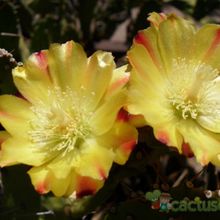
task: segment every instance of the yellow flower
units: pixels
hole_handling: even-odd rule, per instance
[[[129,78],[129,74],[126,70],[126,65],[116,69],[111,53],[98,51],[88,58],[80,45],[71,41],[61,45],[57,44],[52,45],[49,50],[44,50],[34,54],[27,60],[23,66],[19,66],[13,69],[13,78],[16,86],[25,99],[7,95],[0,96],[0,121],[8,133],[1,136],[3,141],[0,154],[0,163],[1,167],[22,163],[32,166],[28,173],[35,188],[39,193],[46,193],[51,190],[56,196],[76,194],[78,196],[94,193],[102,186],[108,174],[113,162],[124,164],[127,160],[136,142],[138,132],[122,117],[118,117],[120,109],[125,105],[126,97],[126,90],[125,85]]]
[[[216,165],[220,165],[220,59],[220,26],[212,24],[205,25],[198,30],[188,21],[174,15],[168,15],[152,13],[148,19],[151,22],[151,26],[145,30],[139,31],[128,54],[129,60],[133,68],[130,79],[128,109],[131,114],[143,114],[148,125],[153,127],[156,138],[167,145],[177,147],[180,152],[188,155],[192,150],[198,161],[205,165],[210,161]]]

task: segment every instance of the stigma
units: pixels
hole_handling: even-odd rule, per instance
[[[216,109],[220,110],[220,102],[216,100],[216,95],[218,92],[217,83],[219,80],[219,74],[218,70],[214,68],[207,64],[203,63],[199,61],[189,61],[184,58],[179,58],[173,60],[172,68],[168,74],[168,78],[166,86],[166,99],[170,107],[176,116],[183,120],[190,119],[197,119],[201,115],[205,116],[206,115],[214,114]]]
[[[85,100],[85,98],[81,97],[79,93],[73,91],[69,88],[65,89],[65,91],[61,90],[58,86],[52,91],[48,91],[48,95],[50,96],[51,103],[45,103],[41,101],[36,105],[31,108],[36,117],[30,121],[30,125],[31,129],[28,133],[31,142],[36,145],[39,149],[50,150],[50,151],[60,153],[64,156],[68,153],[72,151],[80,151],[80,144],[91,134],[91,130],[89,124],[90,118],[93,113],[86,108],[86,104],[88,100]]]

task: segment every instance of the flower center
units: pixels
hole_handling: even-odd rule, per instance
[[[176,115],[184,119],[190,118],[195,119],[201,114],[210,114],[216,107],[220,110],[220,103],[216,101],[212,98],[216,96],[216,83],[218,79],[218,70],[213,68],[209,65],[204,63],[193,61],[188,61],[184,58],[178,58],[173,61],[172,71],[168,77],[168,82],[167,86],[168,90],[167,95],[168,102],[174,110]]]
[[[179,100],[179,102],[175,100],[170,102],[172,103],[172,104],[178,112],[179,113],[180,113],[183,119],[186,119],[190,117],[193,119],[196,119],[198,115],[198,104],[196,103],[194,103],[190,100]]]
[[[89,120],[93,112],[87,110],[85,103],[86,103],[86,99],[80,96],[69,89],[67,89],[63,92],[60,88],[56,88],[53,92],[49,92],[51,103],[44,103],[40,100],[37,106],[36,104],[32,109],[36,116],[34,120],[30,121],[31,126],[32,130],[29,133],[30,140],[35,144],[39,146],[50,150],[51,151],[61,151],[63,156],[67,153],[73,150],[79,150],[80,144],[83,140],[89,136],[91,132],[89,124]]]

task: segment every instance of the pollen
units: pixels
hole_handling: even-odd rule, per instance
[[[88,102],[87,98],[79,98],[79,94],[73,92],[69,87],[64,91],[57,87],[54,91],[47,91],[51,101],[50,104],[39,101],[38,105],[31,108],[35,115],[36,116],[34,120],[30,121],[30,124],[32,129],[28,132],[31,142],[35,144],[41,148],[55,152],[62,152],[63,157],[68,153],[73,150],[78,151],[80,143],[86,139],[91,133],[89,122],[90,118],[93,113],[87,109],[86,105]]]
[[[203,115],[209,114],[216,109],[220,109],[220,102],[216,101],[215,96],[216,87],[216,83],[219,79],[218,73],[219,74],[218,70],[204,63],[197,61],[188,61],[184,58],[173,59],[172,69],[168,77],[167,87],[167,100],[172,109],[174,109],[175,115],[183,119],[197,119],[198,116],[202,114]]]

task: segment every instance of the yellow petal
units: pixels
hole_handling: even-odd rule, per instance
[[[80,198],[80,197],[96,193],[103,185],[104,181],[98,180],[88,177],[78,175],[73,169],[72,171],[67,177],[63,178],[58,178],[54,176],[50,170],[45,166],[41,166],[39,167],[35,167],[29,170],[28,173],[31,179],[32,184],[34,185],[35,189],[38,193],[43,194],[47,193],[51,190],[55,195],[56,196],[75,196]]]
[[[95,141],[95,140],[91,139],[86,141],[83,145],[83,149],[81,154],[80,159],[76,165],[76,172],[80,175],[84,176],[88,176],[95,179],[102,180],[106,179],[107,177],[113,162],[114,158],[114,154],[112,150],[101,146]]]
[[[75,90],[79,89],[81,85],[81,81],[86,68],[87,57],[82,47],[78,44],[72,41],[70,41],[63,44],[52,44],[50,47],[48,55],[48,59],[49,69],[52,80],[54,86],[57,86],[65,90],[67,86],[68,87],[71,88]]]
[[[50,183],[51,185],[50,173],[46,166],[41,166],[39,167],[34,167],[29,170],[28,173],[31,179],[32,184],[34,185],[35,189],[38,193],[43,194],[48,193],[51,189]]]
[[[146,125],[147,125],[147,123],[143,115],[131,115],[133,114],[129,115],[129,123],[134,126],[138,128],[142,127]]]
[[[97,139],[100,145],[100,146],[104,146],[107,148],[111,148],[115,151],[115,156],[114,161],[119,164],[124,164],[128,159],[137,142],[137,139],[138,135],[137,131],[134,127],[127,123],[122,121],[117,121],[114,125],[112,129],[107,133]]]
[[[66,195],[70,195],[72,194],[78,198],[88,195],[94,194],[103,186],[104,182],[103,180],[99,180],[91,178],[92,177],[78,175],[75,171],[72,171],[71,176],[71,181],[67,190]]]
[[[155,126],[154,127],[154,134],[157,139],[161,142],[167,145],[167,146],[176,147],[177,147],[180,152],[182,151],[182,149],[183,139],[177,128],[178,127],[178,123],[173,120],[174,121],[167,122],[167,123]]]
[[[192,54],[191,48],[192,50],[192,39],[195,31],[193,27],[189,22],[189,21],[182,19],[173,15],[171,15],[167,17],[167,19],[160,23],[158,31],[158,43],[159,48],[163,60],[168,73],[171,68],[172,68],[173,60],[173,59],[177,59],[178,57],[183,58],[188,57],[191,52]]]
[[[138,32],[134,39],[133,46],[131,49],[131,53],[129,50],[128,55],[129,60],[133,65],[132,58],[139,54],[136,54],[135,50],[139,53],[144,54],[142,53],[146,53],[147,59],[146,61],[145,61],[151,70],[151,68],[156,69],[154,68],[160,69],[162,68],[163,70],[163,60],[161,60],[161,56],[158,49],[158,34],[156,29],[152,28],[148,28],[146,29]],[[143,60],[139,55],[139,59],[141,59],[140,63],[143,64]],[[132,53],[133,47],[137,47],[133,52]],[[138,48],[142,48],[142,49],[138,49]],[[139,52],[138,51],[138,50],[141,51]],[[138,64],[136,67],[137,68]],[[145,71],[147,70],[146,68]]]
[[[193,52],[191,55],[193,60],[194,59],[199,60],[210,65],[214,68],[220,68],[219,60],[220,52],[220,25],[208,24],[206,25],[205,25],[200,29],[198,31],[195,35],[193,41],[194,42],[193,46]]]
[[[197,120],[200,125],[204,128],[208,130],[213,132],[220,133],[220,117],[216,117],[215,115],[211,114],[207,115],[200,115]]]
[[[51,159],[48,155],[46,151],[46,153],[40,149],[39,149],[27,140],[20,138],[16,138],[12,137],[3,142],[1,146],[1,153],[0,164],[2,167],[5,166],[13,165],[19,163],[21,163],[34,166],[38,166],[44,163],[50,159]]]
[[[6,131],[0,131],[0,145],[6,140],[10,137],[11,137],[9,133]],[[1,150],[1,146],[0,148]]]
[[[70,175],[71,170],[73,167],[75,161],[74,160],[77,156],[71,154],[75,154],[75,152],[72,152],[65,154],[65,157],[60,151],[60,154],[51,161],[50,162],[47,166],[51,171],[55,177],[55,178],[62,179],[66,178],[69,174]]]
[[[115,94],[121,90],[126,84],[129,81],[130,73],[128,69],[128,65],[125,65],[115,69],[113,72],[111,80],[109,86],[105,95],[106,97],[111,96]]]
[[[95,112],[91,119],[91,125],[93,133],[97,135],[100,135],[105,133],[112,127],[115,120],[120,109],[122,108],[126,101],[126,94],[125,90],[123,90],[111,97],[102,104]]]
[[[220,78],[219,76],[212,80],[212,87],[210,87],[208,91],[206,96],[204,97],[207,99],[203,101],[203,106],[201,107],[201,111],[196,120],[202,127],[208,130],[216,133],[220,133],[220,116],[219,112],[220,104],[220,95],[219,97],[220,91]],[[210,71],[207,75],[211,77]],[[210,79],[206,79],[206,83],[208,80]],[[209,107],[212,106],[214,107]]]
[[[219,166],[220,164],[220,159],[219,161],[218,157],[220,154],[220,135],[218,134],[212,133],[204,129],[199,125],[195,122],[191,120],[186,120],[179,124],[178,129],[181,134],[182,134],[185,143],[189,144],[198,161],[203,165],[207,165],[210,162],[214,163],[214,164]]]
[[[1,149],[2,147],[1,146],[3,143],[4,142],[9,138],[11,137],[9,133],[5,131],[0,131],[0,165],[1,163],[2,153],[3,153]]]
[[[155,115],[159,115],[159,116],[163,117],[160,111],[155,111],[155,109],[162,109],[164,100],[164,88],[166,81],[164,77],[158,68],[154,64],[147,54],[144,48],[139,45],[135,45],[131,50],[128,55],[131,63],[133,67],[131,74],[129,85],[128,96],[128,102],[127,106],[129,113],[136,115],[140,114],[144,114],[146,120],[152,120],[156,119]],[[146,114],[151,114],[148,118]]]
[[[113,70],[115,66],[114,59],[111,53],[99,51],[97,51],[88,59],[88,63],[86,71],[83,77],[82,87],[84,90],[83,96],[89,96],[90,98],[89,102],[93,109],[95,108],[103,96],[107,89],[109,85],[110,81],[112,77]]]
[[[151,125],[153,124],[157,124],[159,122],[163,123],[161,122],[169,121],[171,116],[172,117],[173,117],[172,112],[164,96],[164,92],[163,89],[164,85],[162,83],[160,90],[158,90],[152,86],[151,82],[141,80],[138,76],[136,72],[136,71],[133,70],[131,74],[130,86],[128,92],[128,101],[127,108],[129,113],[136,115],[143,115],[147,123]]]
[[[33,113],[30,109],[31,105],[26,101],[23,99],[8,95],[4,95],[0,96],[0,121],[4,128],[12,135],[18,137],[25,137],[27,138],[30,127],[29,123],[32,118],[34,117]]]
[[[51,171],[45,166],[41,166],[39,167],[35,167],[29,170],[28,173],[30,175],[31,181],[34,186],[36,191],[41,194],[44,194],[50,191],[52,191],[56,197],[67,195],[66,194],[67,190],[69,186],[71,179],[71,175],[69,175],[64,178],[59,178],[55,177]]]
[[[48,92],[51,88],[51,78],[50,73],[48,67],[47,55],[47,51],[45,50],[40,52],[32,54],[29,58],[25,63],[24,66],[19,66],[13,69],[12,71],[14,82],[16,86],[22,95],[27,99],[33,103],[37,103],[40,101],[38,100],[44,101],[48,100]]]
[[[160,84],[165,82],[164,81],[164,76],[165,76],[161,68],[161,64],[160,66],[155,64],[152,59],[150,54],[142,45],[138,44],[134,44],[134,45],[128,53],[128,57],[130,62],[131,62],[132,66],[135,70],[135,72],[142,81],[145,82],[149,83],[150,85],[156,89],[160,89]],[[145,38],[148,36],[146,32],[145,34]]]
[[[66,195],[67,190],[69,186],[71,179],[72,178],[71,175],[68,175],[64,178],[58,178],[51,172],[50,180],[50,184],[51,190],[54,194],[56,196],[61,196]]]
[[[148,18],[146,19],[149,21],[150,21],[152,27],[158,28],[161,22],[167,19],[167,16],[163,13],[159,13],[153,12],[151,13],[150,13]]]

